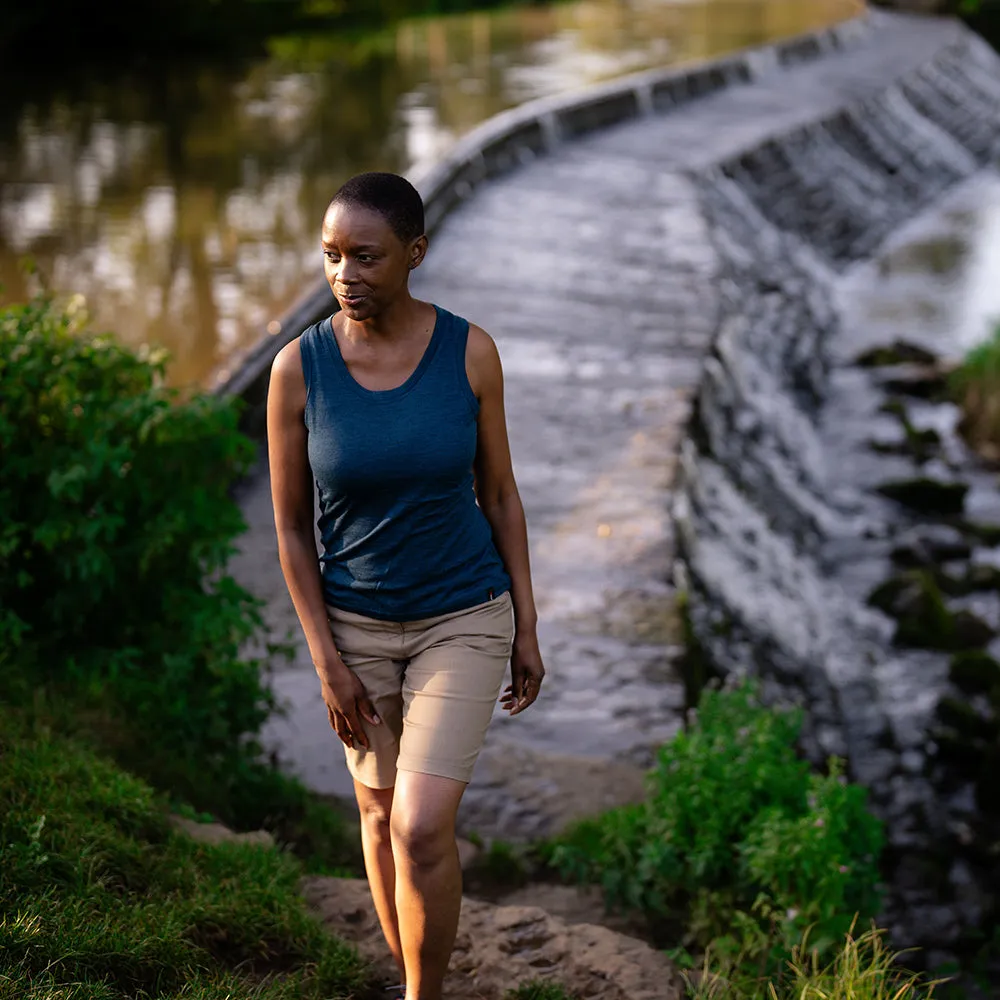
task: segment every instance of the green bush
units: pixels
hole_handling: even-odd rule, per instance
[[[161,786],[173,788],[182,798],[222,796],[256,752],[253,739],[272,708],[272,697],[261,676],[262,663],[241,655],[241,648],[261,631],[258,602],[225,574],[225,564],[244,522],[229,490],[251,461],[253,444],[238,432],[235,405],[201,394],[184,399],[162,386],[163,358],[137,356],[109,336],[92,334],[78,307],[58,308],[48,297],[0,309],[0,682],[7,701],[26,701],[42,688],[63,720],[100,730],[106,743]]]
[[[327,934],[304,909],[296,888],[303,868],[292,856],[270,849],[235,843],[201,845],[172,830],[151,788],[71,740],[25,731],[7,716],[0,716],[0,997],[94,997],[118,1000],[134,996],[212,998],[259,996],[271,1000],[350,997],[364,982],[364,966],[352,950]]]
[[[692,945],[745,956],[769,968],[787,956],[809,927],[813,945],[823,954],[841,940],[856,916],[867,921],[879,906],[877,864],[882,842],[880,823],[866,811],[864,789],[846,783],[835,761],[826,775],[814,774],[794,751],[801,724],[799,713],[766,709],[757,702],[753,688],[745,685],[733,690],[704,692],[695,723],[660,750],[645,803],[615,810],[579,824],[551,846],[551,862],[566,876],[602,884],[609,905],[645,912],[652,920],[682,923]]]

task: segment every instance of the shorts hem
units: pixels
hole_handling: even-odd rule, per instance
[[[402,771],[446,778],[466,784],[469,784],[472,776],[473,768],[450,767],[446,764],[441,763],[423,764],[425,763],[409,764],[397,763],[397,771]]]

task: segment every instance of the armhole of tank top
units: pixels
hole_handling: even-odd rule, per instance
[[[469,322],[463,318],[456,317],[458,328],[456,339],[458,348],[454,351],[458,370],[459,382],[473,417],[478,418],[480,403],[471,385],[468,374],[466,361],[470,328]]]
[[[308,429],[311,423],[310,417],[313,405],[313,393],[312,389],[315,375],[315,338],[318,331],[318,323],[304,329],[299,339],[300,357],[306,393],[303,418]]]

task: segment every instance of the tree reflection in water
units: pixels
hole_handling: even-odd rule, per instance
[[[0,281],[5,299],[22,299],[31,289],[18,261],[31,254],[54,289],[84,293],[99,324],[112,328],[130,344],[165,344],[172,354],[171,378],[176,384],[209,383],[258,338],[264,326],[320,272],[317,225],[330,194],[348,175],[366,169],[406,170],[417,162],[438,156],[460,135],[492,114],[523,101],[643,67],[694,60],[799,32],[854,14],[855,0],[700,0],[582,0],[409,20],[366,35],[318,34],[273,38],[264,57],[188,60],[120,72],[88,68],[22,82],[22,97],[8,93],[0,110]]]

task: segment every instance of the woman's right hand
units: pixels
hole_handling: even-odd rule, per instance
[[[374,725],[380,725],[381,721],[361,681],[342,663],[338,668],[320,671],[322,696],[326,705],[331,726],[345,745],[351,748],[369,748],[368,739],[361,721],[363,719]]]

